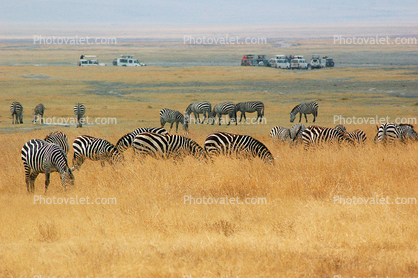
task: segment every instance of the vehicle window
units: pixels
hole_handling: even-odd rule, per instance
[[[127,59],[120,59],[120,63],[127,63]]]

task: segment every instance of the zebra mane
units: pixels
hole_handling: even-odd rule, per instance
[[[296,113],[298,112],[296,110],[300,108],[300,104],[297,105],[292,109],[291,114]]]
[[[400,127],[405,126],[405,127],[409,127],[413,129],[415,127],[413,125],[409,124],[399,124]]]

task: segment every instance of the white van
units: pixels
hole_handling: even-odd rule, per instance
[[[79,66],[105,66],[105,64],[103,63],[99,63],[99,62],[96,55],[81,55],[81,56],[77,64]]]
[[[308,69],[309,65],[306,61],[305,59],[301,58],[303,56],[295,56],[295,58],[291,60],[290,64],[290,68],[293,69]]]
[[[145,64],[141,63],[136,59],[134,59],[132,55],[121,55],[121,58],[115,58],[113,61],[113,65],[116,66],[134,67],[139,66],[146,66]]]

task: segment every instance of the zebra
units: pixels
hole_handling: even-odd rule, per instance
[[[270,136],[272,137],[273,143],[274,143],[276,139],[282,142],[291,140],[291,133],[289,128],[285,128],[280,126],[276,126],[272,128],[270,132]]]
[[[149,155],[155,158],[169,158],[173,157],[176,158],[181,157],[187,155],[191,155],[198,159],[207,158],[206,152],[204,150],[201,146],[193,140],[183,136],[179,135],[159,134],[155,133],[145,132],[146,133],[141,133],[136,136],[132,144],[134,149],[140,153],[144,155]]]
[[[296,124],[292,126],[290,132],[291,140],[295,143],[303,142],[302,141],[302,132],[307,128],[302,124]]]
[[[379,127],[376,126],[377,130],[377,133],[374,139],[375,142],[381,142],[385,143],[389,142],[393,142],[397,141],[402,142],[404,141],[405,137],[403,130],[398,124],[391,122],[392,123],[387,123],[383,124]]]
[[[316,126],[310,126],[302,132],[302,139],[306,149],[307,148],[312,145],[316,146],[322,143],[340,143],[344,141],[349,142],[353,141],[345,134],[333,128],[329,128]]]
[[[219,125],[221,125],[221,121],[222,115],[224,115],[228,114],[229,116],[229,121],[227,125],[230,125],[232,119],[233,121],[234,119],[236,126],[237,124],[237,119],[236,106],[234,103],[230,102],[224,102],[226,103],[221,103],[216,105],[211,113],[210,112],[211,124],[213,125],[216,119],[217,115],[219,120]]]
[[[62,185],[65,189],[69,185],[74,185],[74,176],[71,169],[69,168],[68,163],[67,156],[63,149],[55,144],[50,143],[39,139],[32,139],[24,145],[21,151],[21,158],[22,158],[25,170],[25,179],[27,187],[27,191],[30,193],[34,193],[35,187],[35,180],[40,173],[45,173],[46,178],[45,183],[45,195],[50,183],[50,173],[55,172],[59,172],[60,174]]]
[[[246,123],[246,117],[245,112],[250,113],[257,112],[257,116],[256,121],[256,123],[259,118],[261,123],[262,119],[263,115],[264,117],[264,103],[260,101],[251,101],[247,102],[241,102],[237,104],[236,105],[236,111],[240,111],[241,113],[240,121],[241,123],[243,116]]]
[[[211,113],[212,109],[211,103],[210,103],[207,101],[202,101],[200,102],[196,102],[192,103],[187,107],[185,112],[187,117],[190,118],[190,114],[193,112],[194,115],[197,122],[203,124],[205,121],[207,116],[208,118],[210,113]],[[200,122],[200,113],[204,113],[203,114],[204,117],[202,122]]]
[[[38,118],[40,118],[40,123],[42,124],[44,122],[43,117],[45,109],[44,105],[41,103],[37,105],[34,110],[34,118],[33,123],[35,124]]]
[[[77,103],[74,107],[73,111],[76,116],[77,128],[80,127],[81,129],[82,125],[82,120],[84,115],[86,111],[85,105],[81,103]]]
[[[410,140],[414,141],[418,140],[418,135],[416,131],[414,130],[412,125],[408,124],[399,124],[399,126],[401,129],[403,133],[406,140]]]
[[[344,134],[345,133],[347,133],[347,131],[345,127],[345,126],[340,124],[340,125],[335,126],[334,129],[335,129],[340,132]]]
[[[206,152],[210,155],[217,155],[221,154],[226,155],[234,155],[246,157],[257,157],[261,158],[265,162],[274,164],[274,160],[272,154],[264,144],[250,136],[244,135],[233,134],[224,132],[216,132],[207,136],[204,146]]]
[[[12,116],[12,124],[23,124],[23,106],[19,103],[21,102],[13,102],[11,105],[10,109]]]
[[[141,134],[139,133],[147,132],[161,134],[168,134],[168,132],[163,128],[158,127],[154,127],[152,128],[139,128],[121,137],[118,141],[116,145],[116,149],[117,148],[119,152],[123,152],[127,150],[130,146],[131,147],[136,135]]]
[[[306,103],[302,103],[298,105],[293,108],[290,114],[290,122],[292,122],[295,120],[297,113],[300,113],[300,118],[299,122],[301,122],[302,114],[304,114],[306,121],[307,122],[308,122],[307,118],[307,114],[313,114],[314,119],[313,120],[314,123],[318,114],[318,104],[314,101],[312,102]]]
[[[73,143],[74,154],[73,161],[73,170],[78,169],[84,162],[86,158],[95,161],[100,160],[102,166],[105,167],[105,161],[112,165],[114,163],[123,160],[123,155],[119,152],[115,146],[106,140],[86,135],[81,135],[76,138]]]
[[[160,111],[160,118],[161,128],[164,128],[166,122],[171,123],[170,128],[170,133],[174,123],[176,123],[176,134],[178,131],[178,127],[179,123],[181,123],[186,133],[188,132],[188,122],[184,116],[183,114],[176,110],[173,110],[165,108]]]
[[[69,151],[69,148],[68,137],[63,133],[59,131],[55,131],[53,132],[52,132],[45,137],[44,141],[51,143],[55,143],[56,144],[62,148],[67,155]]]
[[[347,133],[348,137],[355,143],[364,143],[366,141],[367,137],[367,136],[364,131],[360,130],[361,129],[357,129],[349,133]]]

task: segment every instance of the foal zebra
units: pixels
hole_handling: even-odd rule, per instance
[[[187,155],[191,155],[198,159],[206,158],[206,154],[203,148],[194,141],[186,137],[178,135],[160,134],[145,132],[146,133],[141,133],[136,136],[132,144],[134,149],[135,150],[144,155],[149,155],[155,158],[169,158],[173,157],[176,158],[181,157]]]
[[[33,123],[35,124],[38,118],[40,118],[40,122],[42,125],[43,121],[43,117],[45,109],[44,105],[41,103],[37,105],[34,110],[34,118]]]
[[[166,122],[167,123],[171,123],[170,128],[170,133],[174,123],[176,123],[176,134],[178,131],[178,127],[179,123],[181,123],[186,133],[188,132],[188,122],[184,116],[183,114],[178,111],[165,108],[160,111],[160,118],[161,128],[164,128]]]
[[[229,116],[229,121],[227,125],[230,125],[232,119],[234,120],[236,125],[237,125],[237,119],[236,106],[234,103],[230,102],[224,102],[226,103],[221,103],[216,105],[213,110],[210,114],[211,124],[213,125],[216,119],[217,115],[219,120],[219,125],[221,125],[222,115],[224,115],[228,114]]]
[[[83,135],[76,138],[73,143],[74,154],[73,161],[73,166],[72,170],[78,169],[84,162],[86,158],[95,161],[100,160],[102,166],[105,166],[105,161],[112,165],[113,163],[121,161],[123,159],[123,155],[119,152],[115,146],[106,140],[86,135]]]
[[[291,140],[291,133],[289,128],[285,128],[280,126],[276,126],[272,128],[270,132],[270,137],[271,135],[273,141],[274,143],[276,139],[282,142]]]
[[[302,132],[302,139],[306,149],[308,146],[317,146],[323,143],[340,143],[344,141],[349,142],[353,141],[345,134],[333,128],[329,128],[316,126],[310,126]]]
[[[62,185],[65,189],[67,185],[74,185],[74,176],[71,169],[69,168],[68,163],[67,156],[63,149],[55,144],[50,143],[39,139],[34,139],[27,142],[23,147],[21,151],[21,158],[22,158],[25,170],[25,177],[28,193],[34,193],[35,185],[35,180],[40,173],[45,173],[46,178],[45,183],[45,193],[46,195],[50,180],[50,173],[55,172],[59,172],[60,174]]]
[[[300,113],[300,117],[299,122],[301,122],[302,114],[304,114],[306,121],[307,122],[308,122],[307,118],[307,114],[313,114],[314,119],[313,120],[314,123],[318,114],[318,104],[314,101],[312,102],[306,103],[302,103],[298,105],[293,108],[290,114],[290,122],[292,122],[295,120],[297,113]]]
[[[200,102],[195,102],[191,104],[187,107],[185,112],[187,117],[190,119],[190,115],[193,111],[193,113],[197,122],[200,123],[200,113],[203,113],[204,119],[203,117],[202,125],[205,121],[207,116],[208,118],[212,110],[211,102],[210,104],[208,101],[202,101]]]
[[[68,154],[69,150],[69,148],[68,137],[63,133],[59,131],[55,131],[53,132],[52,132],[45,137],[44,141],[51,143],[53,143],[59,146],[63,149],[66,154]]]
[[[241,112],[241,116],[239,121],[241,122],[241,121],[244,116],[244,120],[246,123],[246,117],[245,113],[252,113],[257,112],[257,116],[256,121],[256,123],[259,118],[261,123],[262,119],[263,115],[264,117],[264,106],[263,102],[259,101],[250,101],[248,102],[241,102],[237,104],[236,105],[236,111],[240,111]]]
[[[77,103],[74,107],[73,111],[76,116],[77,128],[80,127],[81,129],[82,125],[82,119],[86,111],[85,105],[81,103]]]
[[[141,133],[147,132],[161,134],[168,134],[168,133],[164,128],[154,127],[152,128],[140,128],[136,129],[130,133],[127,134],[121,137],[118,141],[116,145],[116,147],[120,153],[125,151],[130,147],[131,147],[134,140],[135,136]]]
[[[23,106],[18,102],[14,102],[11,104],[10,111],[12,115],[12,124],[23,124]]]
[[[274,160],[272,154],[264,144],[250,136],[244,135],[233,134],[224,132],[216,132],[207,136],[205,142],[204,147],[206,151],[209,155],[217,155],[221,154],[226,155],[235,155],[239,157],[243,157],[248,158],[253,157],[257,157],[261,158],[265,162],[274,164]]]
[[[389,142],[394,142],[396,141],[403,142],[405,138],[403,130],[398,124],[394,123],[386,123],[384,124],[383,124],[379,127],[376,126],[377,130],[377,133],[374,139],[374,141],[386,143]]]

